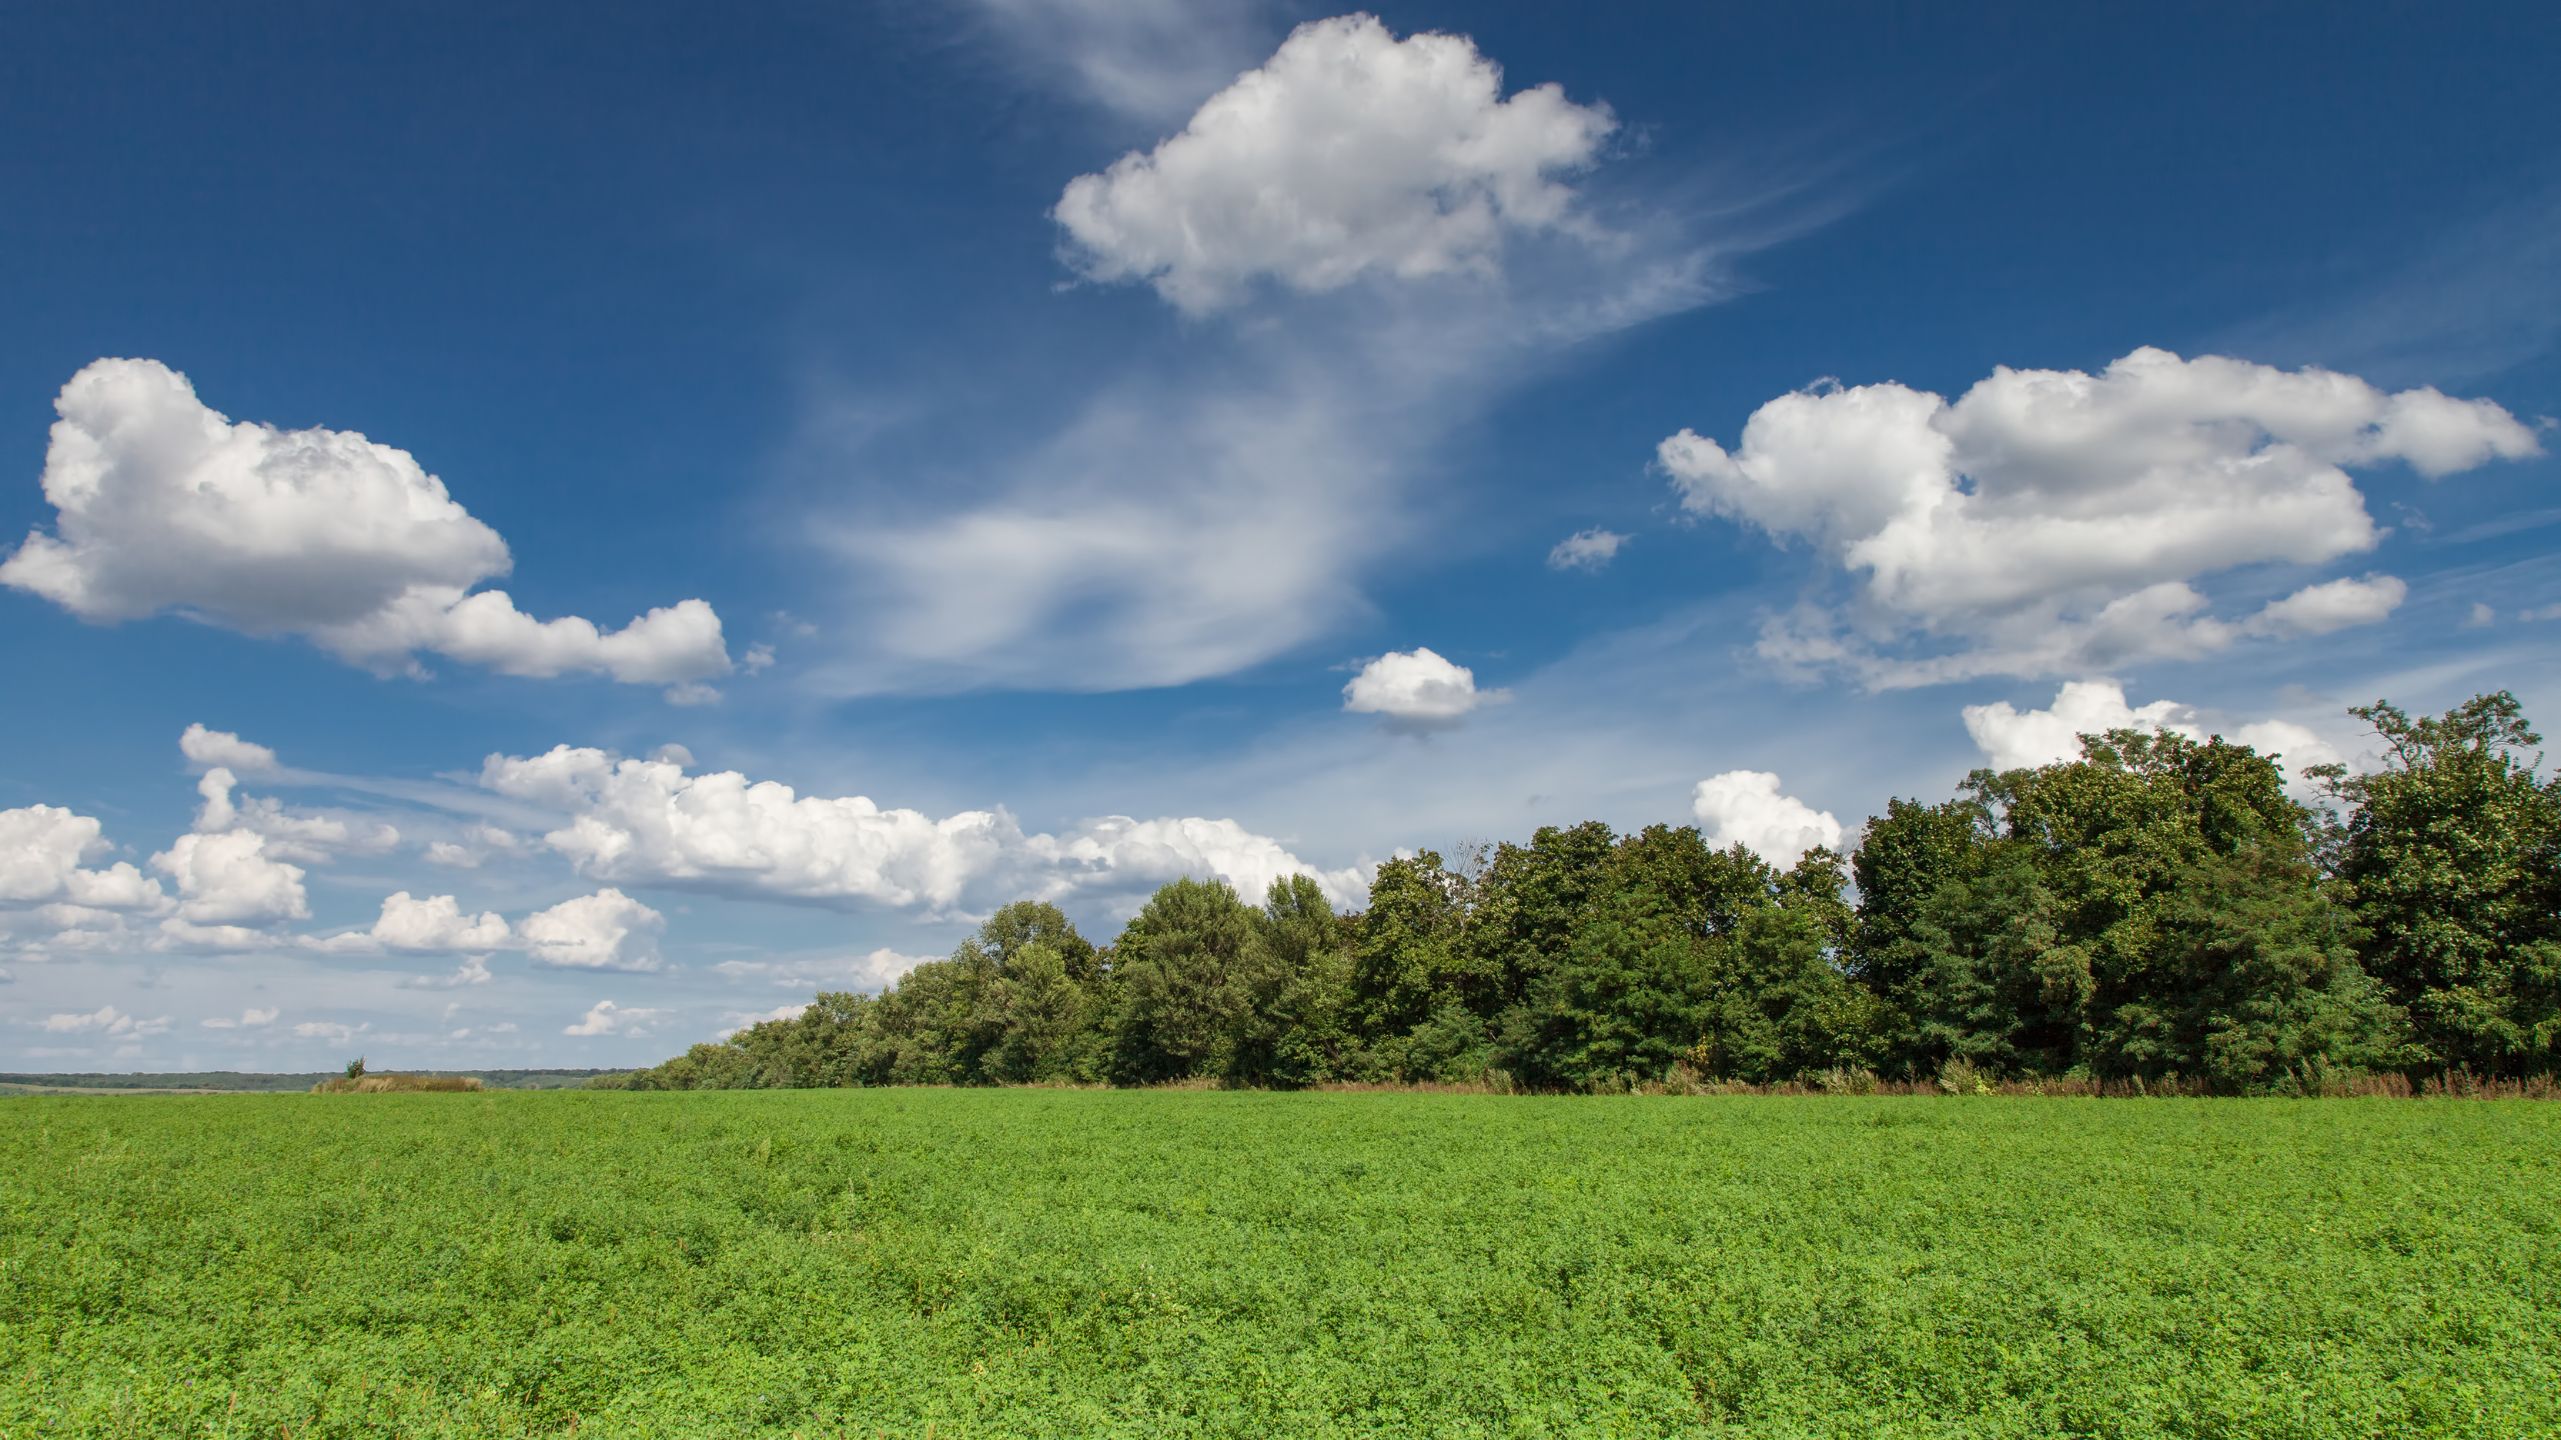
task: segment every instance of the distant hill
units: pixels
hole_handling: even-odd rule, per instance
[[[213,1072],[113,1073],[0,1073],[0,1093],[162,1093],[307,1092],[319,1081],[338,1078],[341,1072],[267,1073],[219,1071]],[[490,1069],[482,1070],[422,1071],[410,1073],[475,1077],[490,1089],[549,1089],[581,1087],[590,1077],[612,1072],[594,1069]]]

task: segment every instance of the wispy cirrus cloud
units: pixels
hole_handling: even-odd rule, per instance
[[[1290,652],[1370,610],[1362,583],[1429,541],[1423,512],[1453,433],[1529,377],[1562,364],[1595,340],[1728,295],[1731,258],[1816,220],[1733,202],[1713,223],[1611,182],[1608,140],[1619,123],[1603,102],[1544,85],[1517,86],[1464,36],[1398,35],[1359,15],[1302,26],[1262,63],[1202,102],[1171,138],[1066,183],[1055,213],[1067,266],[1090,284],[1049,303],[1126,307],[1093,287],[1148,287],[1168,305],[1181,342],[1099,357],[1090,387],[1058,423],[979,425],[951,436],[929,466],[865,450],[868,432],[833,462],[852,478],[821,520],[794,522],[826,557],[842,609],[864,623],[832,629],[836,652],[807,664],[803,679],[826,694],[929,693],[991,688],[1106,690],[1173,685],[1236,672]]]
[[[1262,0],[965,0],[957,9],[970,18],[976,36],[988,42],[1023,76],[1095,107],[1121,121],[1138,124],[1172,124],[1254,62],[1280,29],[1279,8]]]

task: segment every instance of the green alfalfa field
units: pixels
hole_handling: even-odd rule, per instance
[[[2561,1105],[2483,1101],[1482,1096],[1478,1094],[874,1090],[697,1094],[531,1093],[18,1098],[0,1104],[0,1435],[265,1436],[1840,1436],[2514,1437],[2561,1435]]]

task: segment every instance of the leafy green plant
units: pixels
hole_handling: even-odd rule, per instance
[[[2506,1101],[2032,1100],[1958,1104],[1935,1098],[910,1089],[652,1094],[575,1092],[11,1098],[0,1142],[0,1435],[860,1436],[1817,1436],[2293,1440],[2406,1435],[2486,1440],[2561,1433],[2561,1301],[2543,1261],[2561,1199],[2561,1106]]]

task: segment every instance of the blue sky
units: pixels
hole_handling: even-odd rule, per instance
[[[2561,712],[2553,415],[2561,412],[2561,111],[2542,63],[2561,36],[2547,8],[2002,10],[1902,19],[1879,7],[1383,6],[1371,17],[1266,4],[981,0],[952,6],[620,7],[614,20],[420,7],[31,11],[0,62],[1,637],[15,701],[0,711],[0,1060],[25,1069],[637,1063],[830,987],[874,987],[1015,894],[1055,897],[1101,936],[1165,878],[1312,871],[1348,900],[1378,858],[1579,820],[1694,823],[1776,855],[1855,834],[1889,794],[1945,795],[1972,765],[2048,759],[2076,729],[2131,721],[2234,733],[2302,760],[2367,758],[2347,705],[2383,696],[2420,708],[2507,686],[2549,723]]]

